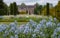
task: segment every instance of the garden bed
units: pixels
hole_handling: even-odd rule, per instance
[[[50,17],[46,17],[48,18],[40,18],[42,19],[38,22],[35,21],[31,19],[30,18],[29,23],[28,21],[25,25],[24,23],[18,27],[17,24],[18,26],[17,21],[14,22],[9,24],[9,25],[4,24],[0,24],[0,38],[60,38],[60,24],[59,20],[55,19],[57,18]]]

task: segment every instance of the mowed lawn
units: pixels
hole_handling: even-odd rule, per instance
[[[23,25],[21,24],[26,24],[28,22],[17,22],[18,26]],[[0,24],[6,24],[8,25],[13,22],[0,22]]]

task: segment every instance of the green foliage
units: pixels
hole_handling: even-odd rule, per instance
[[[8,6],[2,1],[4,0],[0,0],[0,15],[7,15],[8,11]]]
[[[36,6],[34,10],[34,14],[41,14],[42,12],[42,5],[40,5],[37,3],[36,2]]]
[[[22,7],[26,6],[25,3],[22,3],[21,5]]]
[[[18,8],[16,2],[14,2],[13,5],[13,9],[14,13],[13,11],[14,15],[18,14]]]
[[[4,15],[8,15],[9,11],[8,13],[8,7],[4,2]]]
[[[60,21],[60,0],[57,5],[55,7],[55,17],[57,17]]]
[[[49,3],[47,3],[47,7],[46,12],[48,16],[49,14]]]
[[[41,18],[31,17],[26,18],[28,17],[22,17],[16,18],[12,17],[8,19],[2,19],[4,18],[0,19],[0,22],[14,22],[16,20],[19,22],[29,22],[30,18],[31,19],[35,21],[38,22],[42,19]]]
[[[26,12],[22,11],[21,10],[20,14],[28,14]]]
[[[10,7],[10,14],[13,15],[13,4],[11,2]]]
[[[12,3],[10,5],[10,14],[13,15],[19,14],[18,13],[18,8],[16,4],[16,2]]]
[[[3,0],[0,0],[0,15],[3,15],[4,11],[4,4]]]
[[[40,14],[42,14],[42,10],[43,6],[41,5],[39,6]]]

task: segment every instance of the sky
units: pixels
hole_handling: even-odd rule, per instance
[[[41,5],[44,5],[48,2],[53,4],[54,7],[58,2],[58,0],[2,0],[8,5],[10,5],[10,3],[16,2],[18,6],[19,5],[22,3],[25,3],[27,5],[35,5],[33,4],[37,3]]]

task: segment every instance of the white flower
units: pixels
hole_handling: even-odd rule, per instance
[[[60,35],[57,37],[60,38]]]
[[[25,16],[28,18],[30,16]]]
[[[54,21],[57,21],[57,18],[54,18]]]
[[[10,38],[14,38],[14,36],[10,36]]]
[[[60,27],[60,23],[58,23],[57,26]]]
[[[60,32],[60,27],[56,28],[54,32],[57,32],[55,33]]]
[[[32,38],[35,38],[36,36],[36,34],[32,34]]]
[[[42,36],[44,36],[46,35],[42,32],[40,32],[41,37]]]
[[[16,19],[14,23],[17,25],[17,21]]]
[[[49,18],[49,21],[53,21],[53,19],[51,15]]]
[[[19,29],[15,30],[15,34],[19,34],[19,30],[17,30]]]
[[[34,33],[39,33],[41,31],[37,29],[36,30],[35,28]]]
[[[6,29],[4,36],[5,36],[9,35],[9,31],[7,30]]]
[[[15,38],[18,38],[18,35],[15,35]]]

